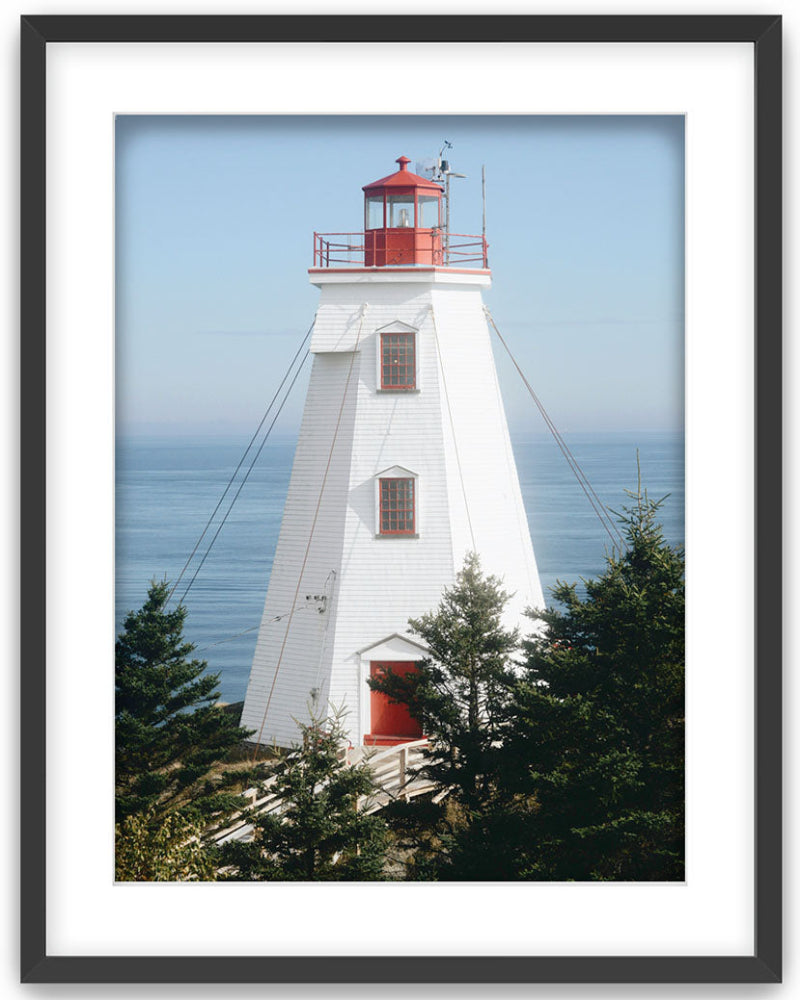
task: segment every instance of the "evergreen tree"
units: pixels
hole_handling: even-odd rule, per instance
[[[152,813],[131,815],[115,827],[115,877],[117,881],[212,881],[216,879],[215,869],[208,852],[202,842],[202,826],[184,817],[175,811],[158,820]]]
[[[142,609],[129,613],[116,643],[116,812],[118,823],[133,815],[147,814],[149,826],[155,831],[169,813],[178,808],[185,818],[208,824],[247,804],[234,790],[249,778],[248,771],[231,771],[214,777],[211,769],[229,755],[230,751],[251,734],[217,703],[219,675],[206,673],[207,663],[190,657],[195,647],[182,636],[187,609],[181,605],[167,612],[168,584],[153,581]]]
[[[406,705],[430,741],[420,773],[432,780],[439,791],[448,793],[437,805],[420,799],[389,811],[414,859],[408,875],[416,879],[464,879],[499,878],[498,870],[502,865],[500,845],[486,840],[496,815],[504,815],[505,805],[498,796],[498,752],[514,679],[512,657],[519,644],[518,632],[502,627],[502,613],[509,597],[498,578],[482,574],[478,556],[470,553],[452,588],[446,588],[438,610],[408,622],[412,631],[422,639],[430,653],[415,672],[398,675],[390,671],[369,681],[371,687]]]
[[[550,609],[536,616],[547,626],[529,645],[525,670],[516,687],[500,768],[508,799],[517,807],[507,818],[502,832],[519,878],[543,880],[681,880],[684,868],[684,553],[667,545],[656,517],[662,501],[654,502],[639,490],[621,516],[627,545],[625,552],[608,555],[606,570],[598,579],[587,581],[585,597],[579,596],[575,585],[558,584],[553,594],[564,610]]]
[[[375,787],[367,761],[349,767],[342,756],[346,741],[339,716],[300,725],[303,741],[276,764],[268,788],[277,798],[278,804],[274,811],[253,817],[254,836],[251,842],[232,841],[225,844],[219,849],[218,864],[229,881],[364,881],[384,878],[388,832],[384,820],[366,810]]]

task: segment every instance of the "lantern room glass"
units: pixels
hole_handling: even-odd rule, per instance
[[[379,229],[384,228],[384,199],[382,194],[375,196],[370,196],[366,198],[365,207],[365,229]]]
[[[386,228],[413,228],[415,223],[414,218],[414,198],[412,193],[408,195],[389,195],[386,200]]]
[[[437,195],[428,195],[418,194],[418,207],[417,228],[434,228],[440,225],[439,211],[440,199]]]

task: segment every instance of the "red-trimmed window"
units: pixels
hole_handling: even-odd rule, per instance
[[[415,535],[415,482],[413,478],[386,478],[379,480],[379,531],[381,535]]]
[[[389,332],[381,334],[381,389],[415,389],[416,383],[415,334],[411,332]]]

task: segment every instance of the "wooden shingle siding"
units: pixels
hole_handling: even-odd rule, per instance
[[[369,273],[349,281],[320,281],[321,297],[311,344],[314,359],[300,435],[241,723],[262,732],[261,742],[287,745],[298,737],[294,719],[308,719],[312,689],[318,689],[317,710],[346,705],[346,725],[352,742],[359,745],[369,728],[368,654],[358,651],[408,631],[407,621],[435,607],[474,543],[486,571],[502,576],[513,597],[507,621],[520,624],[523,608],[543,602],[496,375],[481,295],[487,279],[450,281],[438,274],[427,281]],[[416,482],[415,536],[376,537],[376,478],[386,468],[412,469]],[[411,393],[378,392],[379,330],[397,322],[415,328],[419,391]],[[351,361],[352,375],[291,628],[272,619],[291,610]],[[323,615],[304,595],[321,595],[332,570],[336,575]],[[418,658],[419,648],[394,638],[400,660]]]

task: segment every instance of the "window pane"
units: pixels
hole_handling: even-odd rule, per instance
[[[415,336],[412,332],[398,334],[383,334],[381,338],[381,381],[382,387],[402,388],[415,388]]]
[[[380,481],[380,533],[385,534],[415,534],[414,483],[413,479],[386,479]]]
[[[384,224],[383,217],[383,195],[379,196],[374,196],[366,198],[366,220],[365,224],[367,229],[383,228]]]
[[[439,225],[439,200],[438,196],[418,195],[418,227],[423,228],[432,228]]]
[[[393,195],[387,197],[387,228],[413,228],[414,224],[414,209],[413,196],[407,195]]]

